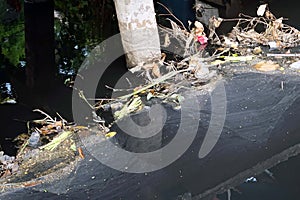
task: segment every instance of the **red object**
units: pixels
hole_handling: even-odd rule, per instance
[[[208,38],[207,37],[202,35],[203,36],[197,36],[197,38],[198,42],[202,45],[205,44],[207,44],[208,40]]]

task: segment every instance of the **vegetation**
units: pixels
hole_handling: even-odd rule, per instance
[[[23,9],[19,12],[8,6],[5,1],[0,1],[0,22],[1,20],[0,27],[0,51],[1,49],[0,62],[1,63],[0,67],[5,67],[5,65],[9,65],[18,66],[20,63],[20,61],[24,61],[25,57],[25,47],[24,24],[24,14]]]
[[[55,3],[56,16],[55,23],[56,49],[56,61],[60,69],[67,71],[74,70],[76,71],[80,66],[83,61],[92,49],[116,29],[116,25],[114,28],[111,24],[115,23],[112,18],[114,14],[114,7],[112,1],[95,0],[91,1],[86,0],[82,1],[71,1],[57,0]]]
[[[87,1],[89,0],[75,1],[55,0],[55,43],[56,65],[63,73],[76,72],[85,58],[94,47],[111,34],[117,30],[116,19],[113,18],[114,14],[114,7],[112,1],[104,0],[99,0]],[[20,12],[9,6],[5,1],[0,1],[0,50],[0,63],[2,68],[8,65],[19,67],[25,64],[25,51],[24,18],[23,0]]]

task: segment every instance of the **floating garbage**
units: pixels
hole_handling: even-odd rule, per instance
[[[40,134],[37,132],[32,132],[30,138],[29,136],[28,144],[30,147],[37,148],[35,147],[39,146]]]
[[[296,70],[300,70],[300,61],[297,61],[293,63],[290,65],[290,68]]]
[[[11,156],[5,155],[3,151],[0,151],[0,178],[3,178],[10,175],[18,170],[19,167],[14,156]]]
[[[254,177],[250,177],[246,179],[245,182],[248,183],[252,183],[257,182],[257,179]]]

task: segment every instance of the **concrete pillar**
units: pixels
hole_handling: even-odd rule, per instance
[[[133,67],[141,63],[145,63],[150,62],[154,60],[160,59],[161,55],[159,38],[157,26],[154,9],[153,0],[115,0],[114,2],[115,4],[119,26],[123,47],[126,55],[127,63],[129,68]]]

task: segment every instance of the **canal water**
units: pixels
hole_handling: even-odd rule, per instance
[[[94,160],[92,156],[88,155],[85,161],[81,163],[73,177],[69,177],[65,180],[60,180],[59,186],[67,186],[62,194],[55,193],[56,190],[48,186],[50,192],[46,192],[41,188],[33,188],[21,189],[17,192],[8,193],[0,195],[1,199],[39,198],[60,199],[70,198],[113,199],[173,199],[180,198],[180,193],[184,193],[188,194],[192,191],[195,196],[198,188],[204,187],[206,181],[212,184],[214,179],[223,178],[227,178],[218,170],[223,168],[217,165],[215,173],[212,163],[212,170],[209,170],[210,177],[201,172],[198,173],[198,177],[190,175],[186,172],[194,172],[195,164],[201,169],[205,169],[205,164],[201,163],[188,163],[189,157],[187,153],[182,160],[175,164],[174,168],[171,167],[163,171],[151,174],[129,174],[119,173],[106,167]],[[300,158],[297,156],[270,169],[273,174],[273,177],[266,172],[260,175],[252,174],[253,178],[232,190],[231,199],[234,200],[290,200],[299,199],[300,174],[299,169]],[[8,102],[4,105],[0,105],[1,123],[1,145],[5,152],[11,155],[15,153],[14,144],[10,142],[18,134],[26,131],[26,121],[40,117],[40,115],[33,114],[30,107],[12,102]],[[300,1],[292,0],[281,1],[272,0],[270,3],[270,10],[278,17],[282,16],[290,19],[287,23],[300,29],[300,19],[298,9],[300,6]],[[187,19],[193,19],[194,15],[190,10],[191,1],[185,1],[183,6],[176,1],[164,1],[164,3],[169,4],[175,15],[183,21]],[[285,114],[288,120],[287,122],[283,122],[279,125],[278,130],[283,130],[292,129],[296,132],[293,128],[298,128],[299,114],[291,115],[289,114],[299,110],[299,98],[288,110]],[[0,72],[1,81],[0,86],[2,99],[8,97],[11,99],[17,97],[14,93],[8,78]],[[231,86],[245,92],[252,97],[246,87],[243,86],[246,77],[239,75],[231,82]],[[248,1],[244,0],[243,9],[247,12],[251,13],[255,12],[257,5],[257,1]],[[247,148],[240,145],[239,148],[231,148],[225,145],[224,149],[228,148],[234,155],[247,155],[242,153]],[[226,135],[232,141],[243,140],[244,144],[248,144],[249,140],[238,135],[231,136]],[[248,80],[254,81],[261,87],[266,88],[266,85],[260,84],[261,77],[254,78],[255,74],[248,75]],[[271,89],[277,88],[268,81],[268,77],[262,77]],[[228,198],[227,193],[218,195],[218,199],[224,200]],[[229,121],[228,129],[235,127],[234,123]],[[224,158],[219,163],[220,165],[229,162]],[[199,142],[189,151],[191,152],[199,146]],[[238,156],[232,156],[231,161],[234,163]],[[183,179],[179,173],[179,169],[184,171]],[[230,90],[232,97],[235,97],[235,90]],[[231,167],[230,162],[229,165],[223,166],[224,169]],[[219,148],[219,155],[222,155],[222,148]],[[272,93],[274,98],[280,98],[274,93]],[[207,118],[209,111],[203,113]],[[292,137],[297,142],[298,137]],[[160,184],[162,176],[165,179]],[[213,163],[212,158],[207,161]],[[248,160],[243,160],[246,165]],[[230,174],[230,169],[225,171]],[[204,177],[205,180],[198,181]],[[112,73],[117,73],[113,69]],[[239,114],[236,109],[235,114]],[[279,122],[283,118],[278,118]],[[290,90],[296,95],[295,91]],[[96,177],[95,180],[90,177]],[[241,150],[241,154],[237,153]]]

